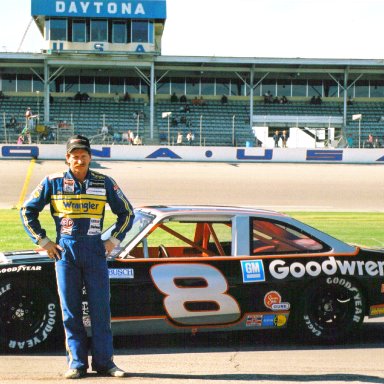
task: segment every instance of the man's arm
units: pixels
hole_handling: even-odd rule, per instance
[[[50,240],[46,235],[46,230],[42,228],[39,219],[39,214],[44,208],[44,206],[50,202],[50,186],[48,177],[46,177],[35,189],[27,200],[23,204],[20,210],[20,216],[25,230],[34,243],[47,250],[48,256],[51,258],[60,258],[60,250],[62,250],[60,246]]]
[[[106,180],[107,198],[108,203],[110,206],[112,211],[117,217],[116,225],[110,237],[105,243],[106,250],[108,254],[122,241],[132,225],[134,217],[133,209],[131,205],[126,197],[122,191],[116,183],[112,178],[108,177]]]

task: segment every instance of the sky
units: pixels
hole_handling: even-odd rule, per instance
[[[384,59],[384,45],[381,40],[383,31],[384,0],[167,0],[167,18],[162,40],[162,55],[189,56],[299,58]],[[43,40],[34,22],[28,28],[31,18],[30,6],[31,0],[14,0],[10,2],[1,0],[0,25],[0,52],[40,52]]]

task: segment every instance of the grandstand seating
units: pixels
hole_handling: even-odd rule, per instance
[[[104,124],[112,127],[113,132],[123,133],[130,129],[141,137],[144,144],[168,144],[168,118],[162,118],[164,112],[172,112],[170,119],[170,143],[175,145],[178,131],[183,133],[185,143],[186,133],[190,130],[194,133],[195,137],[194,145],[218,146],[232,146],[234,138],[236,146],[244,146],[249,143],[254,144],[254,137],[249,125],[249,102],[245,100],[229,100],[227,104],[223,104],[218,100],[207,99],[205,105],[194,105],[189,102],[190,112],[183,112],[184,103],[165,101],[160,99],[156,101],[154,113],[154,139],[150,141],[149,122],[150,109],[145,99],[135,99],[128,102],[121,101],[117,102],[110,97],[94,98],[88,101],[76,101],[63,96],[55,98],[50,107],[51,120],[49,124],[63,128],[57,128],[59,135],[59,141],[64,142],[69,134],[76,133],[84,134],[91,138],[93,144],[104,144],[103,137],[100,133],[101,128]],[[362,114],[361,127],[361,143],[365,140],[370,133],[384,141],[384,102],[368,101],[354,101],[353,105],[348,106],[347,123],[344,134],[352,136],[356,147],[358,143],[359,121],[352,121],[352,114]],[[266,104],[262,101],[256,101],[254,105],[254,115],[261,116],[273,115],[280,116],[335,116],[342,117],[342,103],[338,101],[326,101],[319,105],[312,105],[307,101],[292,101],[287,104]],[[13,96],[0,100],[0,109],[3,119],[3,127],[14,114],[19,124],[18,129],[1,129],[0,134],[0,142],[16,143],[18,133],[24,126],[24,114],[27,106],[31,107],[34,114],[40,113],[40,123],[44,124],[44,111],[43,100],[34,96]],[[121,143],[115,139],[111,135],[106,143]],[[142,117],[137,120],[133,114],[142,111]],[[180,122],[183,116],[188,120],[191,125]],[[177,126],[172,125],[172,118],[176,118],[178,122]],[[35,133],[33,141],[39,141],[39,136]],[[3,135],[7,132],[7,138]]]
[[[185,138],[190,129],[195,137],[194,145],[217,146],[232,146],[234,141],[236,146],[245,146],[247,141],[251,142],[255,139],[249,125],[249,108],[245,102],[241,102],[231,101],[223,105],[220,101],[212,100],[205,100],[206,105],[195,105],[188,103],[190,110],[187,114],[184,110],[185,103],[176,102],[176,103],[160,101],[156,105],[156,120],[158,128],[160,141],[168,143],[168,118],[162,118],[163,112],[172,112],[170,119],[170,144],[176,143],[177,131],[182,132],[184,139],[184,143],[186,143]],[[177,119],[178,123],[176,127],[172,123],[173,118]],[[182,117],[186,117],[187,123],[181,123]]]

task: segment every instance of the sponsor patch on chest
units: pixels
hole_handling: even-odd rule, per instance
[[[106,194],[106,189],[104,188],[88,187],[86,190],[86,194],[92,195],[105,196]]]

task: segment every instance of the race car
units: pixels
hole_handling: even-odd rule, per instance
[[[158,334],[270,330],[288,328],[287,332],[296,332],[303,336],[330,342],[340,341],[358,329],[366,316],[374,317],[384,315],[384,251],[362,249],[345,243],[279,212],[239,207],[195,206],[150,206],[136,208],[133,226],[121,244],[108,259],[111,294],[112,327],[114,335]],[[56,286],[54,263],[42,250],[0,253],[0,342],[4,352],[21,352],[30,351],[58,340],[62,335],[61,311]],[[87,294],[84,288],[83,321],[89,333],[91,321],[88,311]],[[103,238],[108,239],[112,227],[103,233]]]

